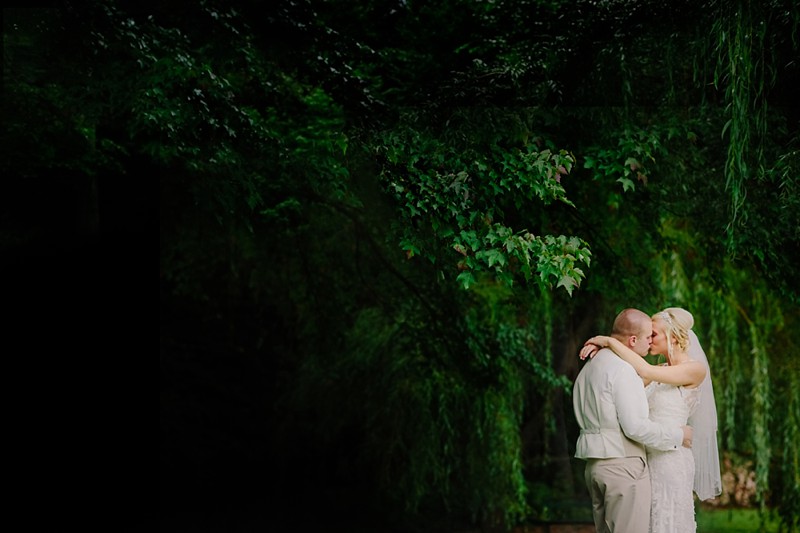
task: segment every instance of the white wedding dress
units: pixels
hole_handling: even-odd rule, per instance
[[[650,471],[652,491],[650,525],[650,533],[694,533],[696,529],[694,506],[693,486],[695,466],[694,458],[691,450],[680,446],[677,450],[661,451],[647,448],[647,458]],[[646,388],[651,419],[656,422],[665,426],[681,426],[686,424],[689,417],[698,405],[700,388],[687,388],[655,382],[651,382]]]

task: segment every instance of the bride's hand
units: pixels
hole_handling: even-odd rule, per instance
[[[587,357],[591,359],[598,352],[600,348],[598,345],[592,344],[587,342],[581,349],[579,353],[580,360],[585,360]]]
[[[584,360],[588,357],[593,358],[600,349],[600,348],[608,346],[609,342],[609,337],[600,335],[591,338],[585,342],[579,353],[580,360]]]

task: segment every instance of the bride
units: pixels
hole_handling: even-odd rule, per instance
[[[696,532],[693,490],[701,500],[714,498],[722,492],[716,436],[717,420],[710,371],[706,357],[692,328],[694,321],[692,314],[681,308],[668,308],[653,315],[653,335],[650,354],[663,354],[667,360],[666,365],[650,365],[640,356],[613,337],[595,336],[586,342],[580,353],[580,358],[592,357],[601,347],[608,347],[632,366],[643,379],[646,388],[651,420],[664,424],[691,425],[694,431],[692,449],[680,447],[674,450],[663,451],[647,448],[647,455],[652,487],[650,522],[650,533]]]

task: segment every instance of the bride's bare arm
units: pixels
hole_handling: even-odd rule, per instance
[[[617,339],[612,337],[598,336],[590,339],[585,343],[609,348],[621,358],[633,366],[638,374],[647,381],[656,381],[669,384],[688,386],[698,386],[705,376],[706,370],[702,363],[695,361],[689,361],[682,364],[673,366],[665,365],[651,365],[640,356]]]

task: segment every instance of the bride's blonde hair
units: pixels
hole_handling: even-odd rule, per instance
[[[668,355],[671,361],[673,349],[672,339],[675,339],[680,349],[686,351],[689,344],[689,332],[695,323],[692,314],[684,309],[676,307],[671,307],[657,313],[651,318],[654,320],[660,320],[664,325],[664,331],[667,339],[668,351]]]

